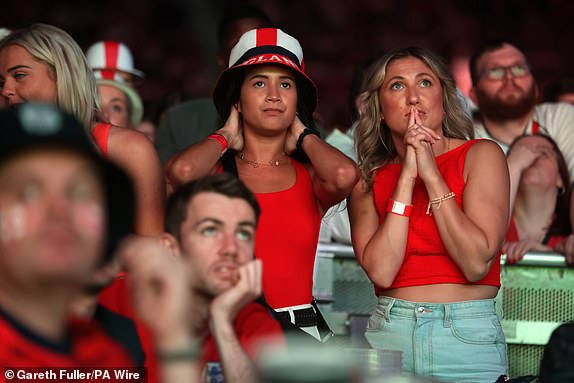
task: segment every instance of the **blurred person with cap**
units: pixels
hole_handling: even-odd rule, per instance
[[[320,139],[314,129],[313,112],[317,103],[317,90],[313,81],[305,74],[302,48],[297,40],[279,29],[265,28],[248,31],[242,35],[230,54],[229,68],[222,72],[215,86],[213,99],[222,120],[227,122],[223,127],[200,142],[175,155],[169,162],[167,172],[174,189],[184,183],[214,172],[227,171],[238,176],[256,195],[263,211],[257,231],[255,256],[263,261],[263,291],[268,304],[277,312],[277,317],[323,341],[330,332],[314,303],[312,293],[314,261],[321,219],[326,210],[348,196],[359,177],[359,170],[352,160]],[[325,334],[319,334],[319,327],[325,328]]]
[[[2,133],[0,144],[0,336],[2,343],[0,350],[0,365],[13,367],[24,366],[33,367],[128,366],[132,363],[124,350],[104,334],[99,328],[81,320],[68,318],[69,307],[76,294],[82,290],[88,281],[105,268],[121,240],[133,230],[133,187],[130,179],[121,169],[99,155],[79,122],[70,115],[61,112],[51,105],[28,103],[0,113],[0,126]]]
[[[70,308],[77,296],[97,279],[104,278],[114,254],[120,253],[133,264],[135,256],[128,253],[145,237],[128,238],[134,227],[134,189],[130,178],[120,167],[100,156],[78,120],[50,104],[25,103],[0,113],[0,124],[3,138],[0,142],[0,339],[0,365],[12,367],[104,367],[119,368],[133,365],[125,350],[93,323],[70,315]],[[189,283],[186,275],[180,274],[181,264],[169,262],[171,280],[168,295],[175,296],[178,307],[161,307],[161,324],[153,327],[157,353],[162,356],[160,368],[164,382],[195,381],[196,357],[187,352],[194,343],[184,311],[188,310],[190,298],[183,287]],[[166,291],[156,283],[150,299],[150,285],[141,284],[134,290],[138,300],[159,305],[153,298],[166,297]]]
[[[196,144],[221,127],[221,123],[211,97],[190,100],[174,106],[167,110],[160,122],[157,136],[156,145],[161,163],[166,164],[170,157],[191,145]],[[244,4],[230,8],[221,19],[218,28],[218,42],[219,46],[217,60],[220,70],[226,69],[228,64],[230,51],[244,33],[252,29],[272,27],[272,23],[268,16],[259,8]]]
[[[154,235],[162,232],[165,187],[161,166],[153,146],[145,136],[131,129],[127,129],[106,123],[98,122],[100,111],[94,74],[77,43],[64,30],[45,24],[34,24],[26,28],[14,32],[0,41],[0,75],[1,95],[9,106],[29,101],[50,102],[71,113],[79,119],[87,130],[103,155],[119,165],[127,171],[133,179],[136,187],[136,219],[135,230],[138,235]]]

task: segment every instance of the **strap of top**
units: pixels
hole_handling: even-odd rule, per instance
[[[94,138],[97,145],[100,149],[105,158],[108,154],[108,140],[109,132],[112,124],[102,123],[98,123],[92,131],[92,135]]]

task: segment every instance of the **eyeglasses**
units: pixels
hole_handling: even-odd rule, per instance
[[[499,80],[503,79],[506,75],[506,73],[510,73],[511,77],[522,77],[526,76],[530,74],[530,70],[527,66],[519,64],[514,64],[516,65],[495,67],[485,70],[481,75],[481,77],[485,77],[490,80]]]

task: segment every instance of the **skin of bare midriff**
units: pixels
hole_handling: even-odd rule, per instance
[[[431,284],[433,285],[411,286],[385,290],[380,295],[414,302],[442,303],[457,302],[471,300],[493,299],[498,293],[498,287],[490,285],[445,284]]]

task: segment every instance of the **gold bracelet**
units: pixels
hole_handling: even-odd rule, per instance
[[[448,193],[443,195],[443,196],[430,199],[428,204],[426,214],[430,216],[432,216],[431,205],[436,204],[438,204],[437,209],[439,209],[443,201],[445,201],[451,199],[455,197],[455,193],[451,191],[451,192]]]

